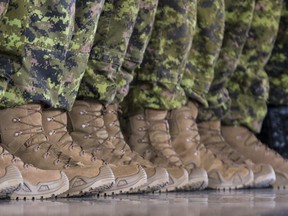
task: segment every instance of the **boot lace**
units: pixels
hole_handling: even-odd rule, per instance
[[[169,131],[169,127],[168,122],[165,121],[167,120],[157,120],[153,121],[145,120],[144,116],[138,116],[137,120],[146,122],[147,127],[138,128],[140,129],[138,130],[144,132],[143,137],[138,140],[138,143],[149,144],[154,148],[152,150],[151,148],[151,153],[155,150],[156,157],[161,157],[167,159],[170,164],[180,167],[182,166],[182,163],[180,159],[174,150],[172,146],[171,139]],[[150,134],[157,134],[162,137],[166,137],[167,138],[160,141],[158,140],[153,140],[153,138],[151,138]],[[157,127],[157,125],[162,126],[165,125],[164,130],[160,130],[161,127]],[[145,154],[150,154],[149,151]]]
[[[56,119],[61,119],[61,116],[63,116],[67,114],[63,111],[62,111],[57,114],[47,117],[47,121],[57,123],[58,126],[59,124],[59,127],[55,128],[52,130],[48,132],[49,136],[57,135],[58,134],[62,134],[62,135],[57,142],[57,143],[61,143],[61,141],[65,140],[66,137],[68,137],[64,143],[64,147],[68,146],[68,149],[71,151],[79,151],[79,155],[82,157],[84,157],[86,153],[82,147],[74,142],[72,138],[70,136],[69,132],[68,132],[66,123]],[[91,160],[94,161],[98,158],[95,157],[95,155],[90,155],[92,156]]]
[[[237,163],[243,163],[245,160],[245,158],[239,154],[232,148],[229,145],[225,140],[222,135],[220,131],[217,129],[213,129],[209,127],[205,127],[201,126],[201,130],[205,131],[205,133],[209,134],[210,137],[215,137],[215,141],[205,142],[205,144],[208,148],[216,150],[216,152],[221,154],[224,155],[230,160]]]
[[[105,114],[106,110],[104,110],[104,108],[99,112],[84,110],[80,111],[80,115],[84,115],[89,116],[89,120],[82,125],[82,128],[88,128],[86,129],[92,128],[93,133],[89,133],[87,129],[87,131],[85,136],[83,137],[86,139],[93,139],[95,144],[94,150],[100,152],[104,150],[110,151],[114,155],[120,158],[119,159],[119,160],[124,159],[125,153],[125,146],[124,146],[120,149],[108,144],[111,139],[112,139],[107,132],[104,122],[103,115]],[[116,139],[120,140],[117,142],[120,143],[121,139],[121,132],[119,123],[116,119],[116,121],[111,122],[111,126],[119,126],[119,130],[115,136],[115,140]],[[102,137],[96,135],[100,132],[104,133],[108,135],[104,137]],[[132,160],[126,160],[125,159],[124,164],[128,165],[132,163]],[[101,124],[97,124],[98,120],[103,123]]]
[[[15,109],[22,109],[27,110],[27,115],[20,116],[16,118],[16,117],[12,119],[12,122],[16,124],[21,124],[26,126],[25,129],[20,130],[15,132],[14,137],[18,137],[26,135],[31,135],[29,139],[25,141],[24,145],[27,149],[28,148],[32,145],[29,144],[35,145],[34,149],[35,152],[37,152],[41,149],[43,144],[47,144],[48,143],[47,138],[43,129],[41,125],[30,123],[25,119],[29,119],[34,115],[38,113],[38,114],[42,115],[41,110],[31,107],[24,107],[26,108],[20,107],[15,107]],[[52,154],[56,154],[57,158],[54,162],[55,166],[61,162],[65,163],[65,168],[71,167],[69,166],[73,164],[75,164],[70,160],[72,159],[62,154],[63,153],[57,150],[58,149],[53,148],[53,146],[50,142],[47,149],[42,148],[46,151],[43,156],[44,159],[48,159]],[[38,137],[43,140],[43,141],[36,144],[34,142],[34,140],[39,140]],[[42,139],[43,137],[46,139]]]

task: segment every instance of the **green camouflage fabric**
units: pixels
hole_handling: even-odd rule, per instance
[[[218,57],[222,44],[224,32],[225,14],[225,9],[224,0],[215,0],[211,1],[203,0],[198,0],[197,9],[197,20],[196,33],[193,39],[193,43],[186,66],[181,84],[182,87],[185,91],[187,96],[192,100],[194,100],[200,103],[207,108],[208,104],[206,98],[208,92],[212,81],[214,76],[214,66]]]
[[[201,122],[204,121],[218,120],[222,118],[230,109],[231,102],[227,88],[228,79],[232,74],[235,70],[247,38],[251,23],[255,6],[255,0],[243,0],[239,1],[231,0],[225,0],[225,27],[223,43],[219,56],[214,68],[214,78],[211,84],[209,91],[206,95],[209,107],[207,108],[202,106],[200,107],[197,121]]]
[[[195,29],[196,1],[180,0],[173,0],[169,1],[163,0],[159,0],[158,8],[156,14],[154,28],[141,65],[135,71],[135,80],[131,86],[127,99],[128,108],[127,112],[131,114],[142,111],[143,108],[166,109],[174,109],[180,107],[187,102],[186,95],[180,84],[191,46],[193,36]]]
[[[77,96],[79,87],[82,79],[84,75],[86,66],[88,61],[93,44],[99,19],[105,0],[78,0],[76,3],[76,8],[74,30],[69,46],[68,50],[66,54],[65,69],[66,72],[63,75],[58,92],[58,96],[60,104],[66,104],[65,109],[70,111],[71,110]]]
[[[134,77],[134,72],[137,67],[139,67],[142,62],[144,54],[151,36],[153,28],[158,4],[158,0],[140,0],[140,8],[132,34],[129,43],[126,55],[125,56],[123,64],[120,70],[117,74],[117,93],[113,103],[121,103],[126,95],[129,93],[130,84]]]
[[[117,73],[119,72],[124,59],[136,20],[139,9],[140,0],[106,0],[104,4],[102,13],[101,14],[94,42],[86,68],[85,73],[79,88],[78,97],[79,99],[86,98],[97,100],[104,104],[109,104],[113,102],[117,92]]]
[[[270,88],[268,104],[277,106],[282,105],[288,105],[288,2],[287,0],[284,7],[283,7],[277,39],[274,46],[271,57],[268,63],[265,68],[266,71],[269,77]]]
[[[0,19],[4,16],[8,8],[9,2],[11,0],[0,0]]]
[[[231,100],[231,108],[229,113],[222,119],[223,124],[230,125],[242,125],[257,133],[260,131],[262,123],[267,111],[266,103],[268,98],[269,88],[269,84],[268,77],[264,69],[266,64],[269,59],[277,34],[282,7],[282,0],[256,0],[255,8],[251,25],[248,37],[243,49],[239,62],[235,71],[230,78],[228,85],[228,89]]]
[[[0,101],[1,108],[3,108],[35,102],[44,103],[52,107],[59,107],[58,94],[58,87],[64,71],[65,61],[65,56],[72,36],[74,23],[75,5],[75,1],[69,0],[50,1],[42,0],[10,0],[7,12],[0,21],[0,49],[1,87],[6,80],[7,89]]]
[[[0,68],[4,71],[4,75],[7,81],[9,79],[7,89],[1,101],[1,107],[6,107],[24,104],[33,102],[45,104],[50,107],[71,110],[73,104],[79,87],[80,80],[83,75],[85,65],[88,59],[95,35],[98,20],[104,0],[89,0],[77,1],[77,3],[73,0],[62,0],[55,2],[40,0],[42,1],[19,1],[11,0],[7,14],[3,18],[0,24],[0,48],[1,52],[0,57]],[[3,69],[2,64],[8,62]]]

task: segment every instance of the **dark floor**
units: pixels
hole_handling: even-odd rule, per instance
[[[278,215],[288,215],[288,190],[284,191],[267,189],[263,190],[246,190],[226,192],[208,191],[184,193],[179,193],[140,195],[134,195],[130,196],[124,195],[114,197],[102,198],[91,197],[87,198],[47,200],[43,201],[8,201],[4,200],[0,201],[0,216],[5,215],[37,215],[41,216],[48,215],[67,215],[74,216],[88,215],[111,216],[115,215],[120,216],[144,216],[148,215],[167,216],[204,216],[208,215],[217,216],[263,215],[263,216]]]

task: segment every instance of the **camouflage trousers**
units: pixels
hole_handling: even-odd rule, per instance
[[[123,81],[119,81],[121,76],[121,69],[127,50],[129,43],[136,21],[140,7],[140,3],[145,6],[145,2],[152,2],[145,0],[106,0],[104,6],[102,13],[99,20],[98,28],[96,32],[94,43],[91,51],[87,66],[86,65],[84,76],[81,82],[77,97],[80,99],[84,98],[88,98],[96,100],[104,104],[108,104],[113,103],[119,88]]]
[[[272,51],[277,34],[282,7],[282,0],[277,0],[273,1],[267,0],[256,0],[254,12],[250,30],[236,69],[231,76],[229,81],[227,87],[231,100],[231,106],[230,110],[222,120],[223,124],[232,125],[242,125],[257,133],[261,130],[262,123],[267,111],[267,105],[266,107],[269,91],[269,83],[267,74],[264,69],[264,68],[268,61]]]
[[[211,83],[214,77],[214,67],[219,55],[220,50],[222,45],[224,33],[225,15],[225,5],[224,0],[208,1],[198,0],[197,13],[197,18],[196,33],[193,39],[193,43],[184,72],[182,81],[181,82],[181,86],[185,91],[186,95],[190,100],[194,100],[203,105],[203,107],[207,107],[208,103],[206,96],[210,88]]]
[[[54,1],[38,0],[10,0],[7,12],[0,21],[0,60],[1,98],[0,105],[3,108],[30,103],[42,103],[54,108],[71,109],[77,92],[77,86],[73,87],[75,80],[80,79],[82,65],[85,64],[85,58],[88,58],[93,42],[98,20],[104,0],[87,0],[83,1],[67,0]],[[72,93],[67,91],[73,89]]]
[[[284,5],[280,21],[280,25],[277,38],[273,49],[271,57],[268,63],[265,67],[265,69],[269,77],[270,90],[268,104],[276,106],[283,105],[288,106],[288,2],[284,3]]]
[[[140,68],[136,69],[135,79],[130,89],[127,99],[129,106],[129,113],[139,112],[142,108],[165,109],[169,110],[178,108],[184,105],[187,101],[186,92],[190,91],[192,97],[197,97],[197,94],[192,93],[190,87],[195,79],[195,88],[203,89],[208,91],[209,87],[209,81],[201,83],[198,78],[198,74],[204,73],[208,79],[213,79],[213,70],[205,70],[204,68],[213,65],[221,46],[224,23],[224,5],[222,0],[208,1],[204,0],[194,1],[169,1],[160,0],[156,16],[155,24],[149,44],[145,53],[143,61]],[[208,56],[208,60],[202,57],[206,54]],[[195,38],[194,44],[192,46],[193,38]],[[198,18],[198,24],[195,23]],[[205,103],[205,98],[202,102]]]

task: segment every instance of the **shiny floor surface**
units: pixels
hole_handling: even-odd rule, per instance
[[[102,197],[77,198],[71,199],[58,199],[39,201],[14,201],[0,200],[0,216],[5,215],[37,215],[41,216],[48,215],[59,215],[80,216],[84,215],[107,216],[148,216],[152,215],[163,216],[221,216],[239,216],[264,215],[262,216],[279,215],[284,216],[288,215],[288,190],[281,190],[266,189],[264,190],[247,190],[219,192],[220,191],[204,191],[198,192],[180,193],[137,195],[124,195],[106,198]]]

